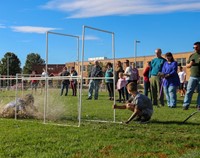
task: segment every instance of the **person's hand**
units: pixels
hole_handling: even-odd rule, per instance
[[[171,75],[169,74],[167,74],[163,77],[167,78]]]
[[[162,78],[166,76],[163,75],[165,74],[160,72],[159,71],[158,76]]]
[[[113,109],[115,109],[117,105],[115,104],[113,104]]]

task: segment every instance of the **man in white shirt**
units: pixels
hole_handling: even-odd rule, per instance
[[[127,84],[131,82],[133,82],[133,70],[131,66],[130,67],[130,63],[129,60],[126,60],[125,65],[126,63],[126,68],[124,74],[124,75],[126,78]],[[127,88],[125,88],[126,100],[128,100],[130,96],[127,90]]]

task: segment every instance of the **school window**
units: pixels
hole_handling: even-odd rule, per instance
[[[86,71],[86,67],[87,66],[83,65],[83,71]],[[81,67],[80,65],[80,70],[82,70]]]
[[[185,66],[186,66],[186,58],[177,58],[176,60],[178,64],[178,65]]]
[[[143,61],[137,61],[136,64],[136,68],[143,68]]]
[[[86,67],[87,66],[83,65],[83,71],[86,71]]]

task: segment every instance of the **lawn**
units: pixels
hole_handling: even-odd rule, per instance
[[[178,96],[178,107],[174,109],[169,108],[166,106],[158,108],[154,106],[154,113],[151,122],[147,124],[139,124],[134,121],[127,125],[118,123],[106,122],[100,122],[88,121],[91,120],[98,120],[113,121],[112,101],[108,100],[107,93],[103,91],[100,92],[99,100],[86,100],[87,97],[86,90],[83,94],[83,102],[81,109],[82,113],[81,118],[82,118],[80,127],[66,126],[64,125],[78,125],[77,117],[78,115],[78,108],[77,106],[80,98],[71,96],[71,91],[69,92],[69,96],[59,96],[59,89],[50,91],[48,98],[47,124],[43,124],[43,118],[39,119],[25,119],[19,120],[0,118],[0,158],[64,158],[68,157],[73,158],[100,158],[104,157],[117,158],[124,158],[128,157],[141,158],[200,158],[200,135],[199,131],[200,119],[200,113],[198,113],[189,119],[184,125],[180,123],[195,110],[196,93],[193,97],[193,101],[190,109],[186,111],[182,110],[182,98]],[[15,93],[9,92],[0,92],[0,107],[3,107],[9,101],[14,99]],[[125,121],[131,114],[131,112],[126,110],[116,110],[116,121],[118,122]],[[43,94],[34,94],[35,101],[38,105],[39,112],[43,113],[43,106],[44,100]],[[59,123],[59,125],[55,125],[52,123]]]

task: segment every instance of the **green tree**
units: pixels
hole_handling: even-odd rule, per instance
[[[31,53],[29,54],[28,54],[26,59],[25,66],[23,68],[23,74],[29,74],[33,71],[32,70],[33,65],[40,65],[45,64],[45,60],[43,59],[42,59],[40,55],[36,53]]]
[[[15,76],[17,73],[21,73],[21,63],[19,59],[15,54],[11,52],[7,52],[1,60],[0,67],[0,74],[3,75],[11,75]]]

